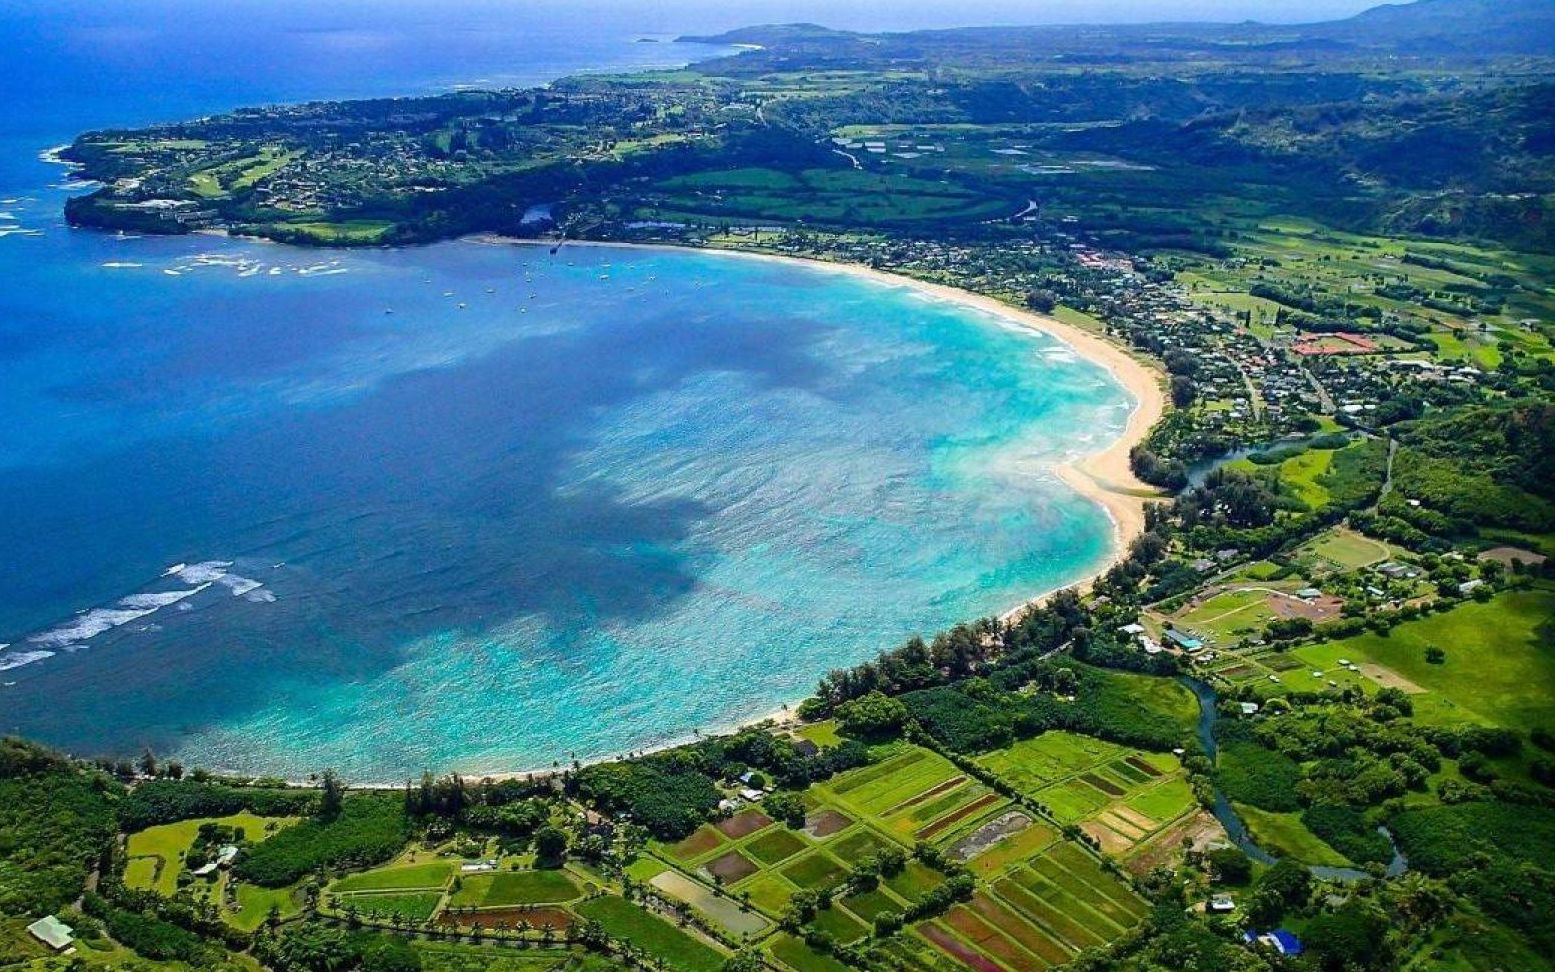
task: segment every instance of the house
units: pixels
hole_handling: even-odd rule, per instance
[[[1236,906],[1234,901],[1229,894],[1215,894],[1210,900],[1207,906],[1208,912],[1222,914],[1231,912],[1235,910]]]
[[[239,854],[239,848],[234,845],[225,845],[220,848],[216,858],[216,864],[221,868],[229,868],[235,861]]]
[[[1305,600],[1311,600],[1319,597],[1323,594],[1320,589],[1309,587],[1295,591],[1295,596],[1300,599]]]
[[[1484,584],[1484,581],[1476,578],[1462,583],[1458,585],[1457,589],[1460,594],[1469,594]]]
[[[474,873],[482,873],[496,871],[499,866],[499,861],[495,859],[480,860],[467,862],[461,864],[460,869],[461,873],[469,874]]]
[[[819,753],[820,748],[816,743],[811,740],[803,738],[794,740],[793,747],[796,753],[803,757],[812,757]]]
[[[1245,943],[1251,945],[1256,943],[1271,948],[1279,954],[1285,956],[1298,956],[1304,952],[1304,947],[1298,938],[1290,931],[1283,929],[1277,929],[1269,932],[1259,933],[1252,931],[1244,931],[1243,938]]]
[[[72,934],[74,930],[53,915],[49,915],[28,925],[26,929],[30,935],[56,952],[63,954],[70,954],[74,951]]]
[[[1239,703],[1242,714],[1246,716],[1250,716],[1258,713],[1260,707],[1257,702],[1246,701]]]
[[[1146,629],[1141,625],[1137,623],[1131,623],[1118,628],[1119,632],[1133,637],[1137,637],[1145,633]]]
[[[739,795],[745,800],[753,803],[758,802],[764,797],[763,791],[748,787],[739,791]]]

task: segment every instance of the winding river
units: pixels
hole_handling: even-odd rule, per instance
[[[1217,784],[1213,790],[1214,799],[1210,810],[1235,845],[1254,860],[1267,865],[1275,863],[1279,858],[1255,842],[1245,824]],[[1212,762],[1216,759],[1217,749],[1214,730],[1218,717],[1218,693],[1205,681],[1182,675],[1179,679],[1193,692],[1199,701],[1200,713],[1196,728],[1196,735],[1205,753]],[[1316,865],[1306,865],[1313,876],[1321,879],[1344,882],[1358,881],[1373,876],[1368,872],[1359,868]],[[1386,878],[1398,877],[1408,869],[1407,859],[1397,846],[1388,830],[1380,825],[1377,831],[1387,837],[1393,850],[1393,857],[1384,872]]]

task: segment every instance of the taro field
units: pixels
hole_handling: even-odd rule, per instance
[[[913,932],[938,951],[979,972],[1038,970],[1068,962],[1083,950],[1108,943],[1144,920],[1149,905],[1074,842],[1059,840],[1039,854],[980,889],[969,903],[957,905],[941,918],[921,924]],[[934,968],[931,964],[918,963],[917,967]]]
[[[632,878],[649,883],[661,894],[681,902],[734,937],[759,935],[773,926],[796,891],[831,889],[843,883],[851,872],[850,864],[894,845],[910,851],[910,841],[895,841],[863,814],[828,803],[817,788],[805,794],[810,808],[804,827],[798,830],[775,822],[753,807],[715,824],[706,824],[680,843],[653,846],[660,864],[640,862],[631,871]],[[817,927],[846,943],[869,935],[875,915],[888,911],[900,912],[945,879],[941,874],[916,861],[910,861],[903,872],[888,879],[875,892],[837,897],[836,904],[817,919]]]
[[[1051,732],[978,757],[978,764],[1008,781],[1017,791],[1045,806],[1055,819],[1065,824],[1077,824],[1109,854],[1125,856],[1195,807],[1193,796],[1176,756],[1140,751],[1089,737],[1062,732]],[[1034,835],[1024,838],[1031,843],[1041,839]]]

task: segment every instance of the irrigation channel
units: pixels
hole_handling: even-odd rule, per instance
[[[1217,784],[1213,786],[1214,799],[1211,811],[1236,846],[1254,860],[1267,865],[1275,863],[1279,858],[1254,842],[1247,828]],[[1200,709],[1196,733],[1206,755],[1213,763],[1218,752],[1213,728],[1218,719],[1218,693],[1207,682],[1181,675],[1181,680],[1198,698]],[[1355,868],[1314,865],[1308,865],[1308,869],[1316,878],[1345,882],[1359,881],[1373,876],[1367,871]],[[1387,838],[1394,855],[1383,874],[1390,879],[1407,871],[1407,860],[1385,827],[1379,826],[1377,831]]]

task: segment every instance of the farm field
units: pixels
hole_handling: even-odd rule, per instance
[[[710,945],[654,915],[621,898],[608,895],[592,899],[578,906],[576,910],[584,917],[598,921],[611,937],[630,940],[645,952],[675,968],[695,972],[717,972],[723,964],[724,956]]]
[[[755,935],[764,931],[772,924],[760,915],[725,897],[717,895],[713,890],[675,871],[666,871],[651,880],[652,886],[667,895],[685,903],[734,936]]]
[[[987,972],[1041,970],[1068,962],[1081,951],[1108,943],[1141,922],[1149,910],[1145,901],[1104,870],[1087,853],[1072,843],[1062,841],[991,883],[988,889],[977,892],[970,902],[957,905],[940,918],[920,924],[914,931],[930,946],[962,966]]]
[[[750,809],[716,825],[706,825],[677,844],[651,846],[655,854],[678,872],[644,872],[655,886],[703,912],[736,934],[766,929],[770,919],[778,919],[795,891],[833,888],[847,879],[853,863],[894,847],[906,854],[917,839],[946,843],[1008,803],[957,770],[950,762],[926,749],[903,746],[878,763],[854,770],[805,792],[809,812],[803,829],[792,829]],[[915,861],[884,884],[878,900],[842,902],[824,916],[838,938],[862,936],[879,910],[902,910],[944,878]],[[748,901],[753,911],[744,911],[711,888]]]
[[[389,866],[343,877],[331,885],[331,890],[342,893],[364,891],[379,891],[405,889],[441,889],[446,885],[456,866],[452,859],[436,859],[420,863]]]
[[[422,922],[432,917],[442,899],[441,891],[390,891],[347,895],[342,897],[342,910],[353,911],[364,918],[375,921],[390,920],[396,916],[414,922]]]
[[[794,173],[764,168],[744,168],[677,176],[661,181],[654,187],[664,195],[658,216],[692,214],[784,221],[799,219],[820,222],[907,224],[925,221],[973,221],[1009,212],[1012,202],[988,197],[953,185],[906,175],[834,169],[808,169]]]
[[[566,872],[559,870],[528,870],[524,871],[506,871],[462,876],[459,890],[451,898],[451,905],[467,907],[500,907],[504,906],[565,903],[581,896],[581,890]]]
[[[420,959],[423,972],[617,972],[619,967],[613,960],[578,949],[553,948],[545,949],[536,948],[520,951],[437,941],[412,940],[410,944]]]
[[[1075,823],[1098,840],[1107,853],[1123,854],[1193,808],[1194,803],[1177,758],[1168,754],[1155,754],[1065,732],[1051,732],[978,757],[978,764],[1009,782],[1018,791],[1045,806],[1061,823]]]

